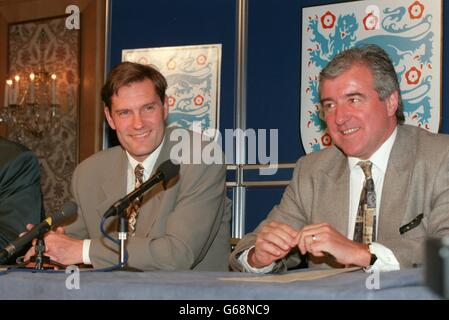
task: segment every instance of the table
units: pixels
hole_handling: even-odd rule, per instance
[[[75,275],[62,272],[54,273],[11,272],[0,276],[0,300],[15,299],[50,299],[54,300],[67,299],[138,299],[215,300],[270,300],[274,299],[287,300],[310,299],[359,299],[363,300],[378,299],[437,299],[441,298],[423,284],[423,269],[417,268],[388,272],[379,274],[379,289],[367,289],[366,282],[370,275],[361,270],[353,272],[340,274],[321,279],[306,281],[298,281],[287,283],[258,283],[238,281],[223,281],[218,278],[243,277],[249,277],[249,274],[229,272],[196,272],[192,271],[172,272],[167,271],[147,272],[130,272],[124,271],[102,272],[79,272],[79,289],[76,289]]]

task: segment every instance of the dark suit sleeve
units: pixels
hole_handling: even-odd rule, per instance
[[[26,224],[30,223],[35,224],[40,221],[42,206],[42,199],[40,187],[40,170],[37,158],[29,150],[21,153],[15,158],[4,164],[0,170],[0,248],[2,248],[17,237],[22,232],[26,230]]]

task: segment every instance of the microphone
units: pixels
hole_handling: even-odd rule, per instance
[[[53,215],[48,217],[39,224],[34,226],[30,231],[21,237],[19,237],[4,248],[2,250],[0,253],[0,265],[3,264],[18,251],[24,248],[26,244],[30,242],[41,234],[48,232],[53,226],[56,226],[61,224],[72,219],[76,215],[77,211],[77,206],[75,202],[70,201],[64,204],[61,210]]]
[[[180,168],[180,164],[174,164],[171,160],[167,160],[161,164],[156,171],[156,172],[150,179],[143,183],[138,187],[121,199],[116,202],[104,213],[103,218],[105,219],[115,215],[119,214],[125,210],[130,204],[134,200],[139,197],[148,190],[160,182],[162,182],[165,184],[179,173]]]

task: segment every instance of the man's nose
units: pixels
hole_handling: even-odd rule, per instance
[[[138,113],[136,113],[133,118],[133,124],[134,128],[138,129],[142,127],[143,125],[142,118],[140,114]]]
[[[336,106],[335,115],[335,120],[336,124],[340,125],[345,123],[345,122],[349,120],[350,116],[351,116],[349,108],[345,103],[340,103]]]

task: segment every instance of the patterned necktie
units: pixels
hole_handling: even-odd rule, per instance
[[[128,218],[129,234],[134,237],[135,232],[135,228],[137,217],[141,203],[142,200],[140,196],[140,198],[136,198],[129,206],[126,210],[127,218]],[[135,176],[135,188],[137,188],[143,183],[143,179],[144,167],[139,163],[135,168],[134,172]]]
[[[361,194],[355,226],[354,235],[354,241],[369,244],[376,241],[376,197],[373,180],[371,172],[372,165],[372,161],[361,161],[357,163],[362,169],[364,173],[365,179]]]

